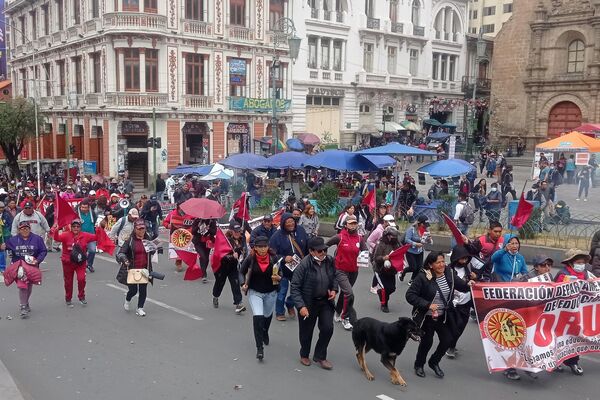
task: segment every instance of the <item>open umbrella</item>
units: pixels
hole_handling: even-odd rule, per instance
[[[320,137],[312,133],[306,132],[298,134],[298,139],[305,145],[313,145],[313,146],[321,143],[321,141]]]
[[[214,163],[209,165],[181,165],[173,169],[169,170],[169,174],[174,175],[185,175],[190,174],[201,175],[206,175],[210,173],[214,166]]]
[[[192,198],[181,204],[181,208],[186,214],[196,218],[207,219],[219,219],[226,214],[226,210],[222,205],[215,201],[204,198]]]
[[[277,170],[286,169],[304,169],[304,164],[310,156],[305,153],[290,151],[292,152],[286,152],[278,153],[267,158],[266,163],[267,169]]]
[[[225,159],[220,161],[219,163],[227,167],[245,170],[252,169],[266,169],[266,158],[262,156],[251,153],[240,153],[228,157]]]
[[[210,172],[210,173],[199,179],[202,180],[209,181],[219,179],[230,179],[233,177],[234,173],[231,169],[226,169],[222,164],[216,163]]]
[[[438,131],[433,133],[427,136],[427,139],[436,140],[444,140],[450,136],[452,136],[450,134],[442,131]]]
[[[426,124],[437,127],[441,126],[441,123],[435,119],[425,119],[424,121],[423,119],[423,124]]]
[[[475,166],[464,160],[458,159],[447,159],[433,162],[418,169],[417,172],[429,175],[435,178],[450,178],[468,174],[470,172],[476,169]]]
[[[400,123],[401,126],[406,130],[412,131],[416,131],[416,132],[420,131],[420,127],[415,123],[411,121],[405,120]]]
[[[289,150],[296,151],[303,151],[304,149],[304,145],[299,139],[295,138],[291,138],[286,141],[286,144]]]
[[[453,129],[457,127],[456,125],[452,123],[447,122],[441,125],[444,128],[448,128]]]
[[[408,155],[433,156],[437,154],[432,152],[427,151],[414,147],[401,144],[397,142],[391,142],[386,145],[363,150],[355,152],[356,154],[365,155]]]
[[[304,165],[317,168],[326,168],[338,171],[361,171],[365,172],[378,171],[380,168],[366,158],[358,154],[342,150],[328,150],[316,154],[308,158]],[[391,162],[396,162],[390,156]]]

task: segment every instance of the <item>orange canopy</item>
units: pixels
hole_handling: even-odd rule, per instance
[[[537,145],[535,151],[558,152],[586,152],[595,153],[600,152],[600,140],[588,136],[578,132],[572,132],[565,135]]]

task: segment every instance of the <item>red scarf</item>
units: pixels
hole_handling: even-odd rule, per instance
[[[262,256],[257,253],[256,254],[256,259],[260,269],[263,273],[266,271],[269,266],[270,262],[270,258],[269,253],[267,253],[263,256]]]

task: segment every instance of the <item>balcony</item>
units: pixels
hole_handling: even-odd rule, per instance
[[[393,22],[391,24],[391,32],[396,33],[403,34],[404,28],[404,27],[403,23]]]
[[[101,20],[99,19],[94,19],[85,22],[84,27],[85,32],[96,33],[102,28],[100,28]]]
[[[318,79],[318,71],[310,71],[309,75],[310,79]]]
[[[288,36],[287,34],[283,32],[269,31],[267,34],[269,40],[269,44],[270,43],[278,42],[279,47],[287,47],[288,45]]]
[[[67,40],[66,31],[57,31],[59,32],[54,32],[52,35],[53,41],[55,44],[60,42],[65,43]]]
[[[204,21],[192,20],[183,20],[183,25],[184,33],[189,34],[200,36],[208,37],[212,37],[213,33],[212,32],[212,24]]]
[[[159,31],[165,31],[167,26],[167,17],[162,15],[141,13],[120,12],[116,13],[108,13],[104,15],[104,26],[108,29],[124,30]]]
[[[367,29],[380,30],[380,19],[376,18],[367,17]]]
[[[250,28],[239,26],[229,26],[229,39],[234,40],[246,41],[250,41],[253,40],[253,30]]]
[[[52,105],[52,98],[50,97],[40,97],[38,101],[39,106],[43,108],[47,108],[48,106]]]
[[[311,18],[314,19],[319,19],[319,9],[313,8],[311,8]]]
[[[462,76],[462,91],[466,93],[472,93],[475,83],[476,85],[476,91],[481,92],[490,92],[492,83],[491,79],[477,78],[473,76]]]
[[[413,35],[415,36],[419,36],[424,37],[425,35],[425,27],[419,26],[413,26]]]
[[[183,95],[185,107],[195,109],[211,109],[213,106],[213,96],[195,95]]]
[[[66,96],[62,95],[63,96],[54,96],[53,101],[55,107],[59,107],[66,108],[67,104],[67,100]]]
[[[74,26],[69,28],[67,31],[68,40],[69,39],[73,39],[78,38],[80,34],[82,34],[81,26],[77,25],[79,26]]]
[[[119,107],[162,107],[166,106],[168,98],[168,94],[154,93],[138,93],[116,92],[106,94],[106,102],[108,106]]]
[[[100,106],[104,104],[104,100],[102,95],[99,93],[90,93],[88,94],[87,94],[85,99],[88,106],[95,107],[96,107]]]
[[[331,72],[327,71],[322,71],[322,79],[325,80],[331,80]]]

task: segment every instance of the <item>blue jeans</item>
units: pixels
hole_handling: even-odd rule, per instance
[[[94,240],[93,242],[89,242],[87,246],[87,267],[89,268],[93,267],[96,251],[96,243]]]
[[[273,314],[277,297],[277,292],[275,291],[264,293],[258,292],[250,289],[248,295],[248,301],[254,316],[260,316],[269,317]]]
[[[6,265],[6,252],[4,251],[0,251],[0,271],[5,271]]]
[[[275,311],[277,316],[281,315],[285,315],[285,307],[289,308],[293,308],[294,304],[290,296],[286,298],[288,290],[289,284],[289,280],[286,278],[282,278],[280,282],[279,289],[277,296],[276,307]]]
[[[164,191],[162,191],[154,193],[156,194],[157,198],[158,201],[161,202],[163,201]]]

